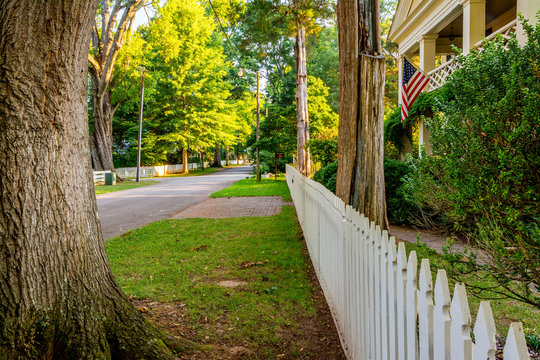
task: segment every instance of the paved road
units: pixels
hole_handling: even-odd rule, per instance
[[[175,177],[155,179],[161,182],[159,184],[127,190],[103,194],[97,196],[98,211],[104,237],[108,239],[119,235],[127,231],[161,219],[169,218],[190,206],[206,200],[211,193],[226,187],[236,181],[247,177],[252,170],[251,166],[240,166],[226,169],[222,171],[203,176],[183,177]]]

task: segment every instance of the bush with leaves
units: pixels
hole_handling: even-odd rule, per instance
[[[336,179],[337,175],[338,161],[336,160],[325,167],[316,172],[313,176],[314,180],[324,185],[328,189],[334,193],[335,193],[336,189]]]
[[[426,123],[431,133],[433,156],[415,160],[414,170],[408,178],[406,188],[409,199],[421,209],[430,209],[432,220],[434,215],[452,224],[454,229],[475,241],[477,247],[489,258],[485,266],[499,286],[496,291],[502,294],[540,307],[540,295],[531,290],[532,284],[540,285],[540,186],[540,25],[533,27],[525,23],[524,27],[528,34],[528,42],[521,48],[515,38],[505,44],[501,38],[486,44],[481,52],[474,51],[467,56],[459,56],[456,60],[462,67],[456,70],[437,94],[437,111],[432,121]],[[463,273],[477,271],[479,267],[473,260],[457,268]],[[461,257],[454,257],[454,261],[461,262]]]

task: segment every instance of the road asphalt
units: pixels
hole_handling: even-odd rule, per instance
[[[97,195],[98,212],[105,240],[158,220],[169,218],[191,206],[208,199],[210,194],[224,188],[241,179],[248,177],[252,170],[251,166],[241,166],[239,167],[227,168],[221,171],[206,175],[187,177],[168,177],[151,179],[161,182],[159,184],[115,192]]]

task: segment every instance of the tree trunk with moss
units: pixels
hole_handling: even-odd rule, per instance
[[[177,340],[165,335],[148,323],[131,304],[116,282],[109,266],[97,213],[90,160],[87,113],[88,48],[97,2],[78,0],[3,0],[0,4],[0,147],[0,282],[0,357],[4,359],[95,359],[174,358],[169,347],[177,345]]]
[[[385,195],[384,168],[384,104],[385,58],[381,54],[381,46],[379,22],[379,9],[378,0],[338,0],[338,20],[340,63],[339,125],[338,167],[336,193],[345,203],[351,205],[384,229],[388,229]]]

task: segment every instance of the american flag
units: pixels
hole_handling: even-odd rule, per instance
[[[403,69],[402,94],[402,102],[401,121],[403,122],[408,116],[408,112],[410,108],[420,93],[425,87],[429,82],[429,78],[420,71],[413,66],[405,57],[404,59]]]

